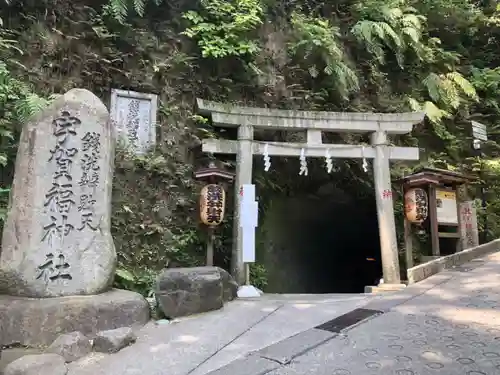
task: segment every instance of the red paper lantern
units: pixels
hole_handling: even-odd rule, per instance
[[[204,186],[200,194],[200,216],[201,220],[205,225],[210,226],[217,226],[222,223],[224,218],[225,204],[225,192],[222,186],[217,184],[211,184]]]
[[[420,188],[414,188],[407,191],[404,196],[404,207],[406,219],[410,222],[419,224],[425,221],[428,216],[428,198],[427,194],[424,189]]]

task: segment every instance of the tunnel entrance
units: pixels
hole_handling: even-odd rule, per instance
[[[270,208],[270,217],[266,217],[264,225],[268,237],[264,263],[268,273],[268,285],[265,291],[269,293],[363,293],[365,285],[377,285],[382,276],[379,239],[375,197],[369,196],[362,199],[355,198],[342,191],[341,198],[338,193],[327,198],[322,197],[302,196],[282,199]]]

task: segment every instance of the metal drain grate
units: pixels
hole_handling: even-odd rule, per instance
[[[339,333],[343,330],[356,324],[366,319],[383,313],[382,311],[366,309],[355,309],[350,312],[340,316],[334,319],[317,326],[315,328],[335,333]]]

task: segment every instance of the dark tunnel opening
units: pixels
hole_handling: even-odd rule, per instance
[[[322,208],[322,215],[316,216],[316,220],[311,220],[305,223],[305,233],[311,244],[308,260],[304,259],[304,272],[308,281],[307,293],[363,293],[365,285],[377,285],[381,276],[380,247],[375,203],[365,200],[343,205],[332,203]]]
[[[302,203],[295,206],[291,201],[284,205],[288,208],[285,212],[289,219],[282,222],[285,231],[286,239],[281,251],[281,260],[277,259],[270,272],[276,275],[270,275],[271,283],[267,292],[282,293],[363,293],[366,285],[377,285],[382,277],[378,228],[375,199],[373,196],[360,199],[337,200],[331,198],[328,202],[324,199],[300,197],[295,200]],[[289,279],[296,278],[295,282]]]

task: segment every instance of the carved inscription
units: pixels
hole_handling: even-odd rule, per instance
[[[42,265],[38,266],[38,274],[37,279],[42,279],[47,282],[50,281],[54,281],[58,279],[62,279],[71,280],[72,278],[69,272],[70,265],[65,261],[64,255],[60,252],[56,257],[53,253],[49,253],[46,257],[46,261]]]
[[[126,126],[128,130],[128,136],[129,140],[133,145],[138,139],[138,131],[140,123],[139,113],[140,101],[135,99],[130,101],[128,107],[128,112],[127,117]]]
[[[460,218],[461,233],[463,249],[471,248],[479,245],[477,225],[476,211],[474,206],[472,202],[462,202],[460,205],[460,212],[461,220]]]
[[[55,171],[52,177],[52,185],[45,195],[44,206],[48,215],[47,220],[44,224],[43,229],[42,242],[47,244],[50,250],[46,255],[46,261],[37,267],[39,272],[37,279],[42,278],[47,281],[53,281],[59,279],[72,279],[69,269],[70,265],[65,261],[65,257],[62,251],[65,238],[71,234],[75,227],[69,220],[69,216],[73,207],[76,203],[73,188],[72,166],[79,150],[71,146],[72,137],[77,135],[76,128],[81,125],[81,120],[66,111],[62,111],[60,116],[53,120],[52,124],[54,137],[56,141],[54,146],[50,151],[51,155],[47,162],[55,164]]]
[[[99,162],[101,150],[100,134],[95,132],[87,132],[82,139],[82,151],[83,155],[81,159],[82,176],[78,184],[82,187],[83,193],[80,197],[78,209],[81,215],[81,223],[77,230],[81,231],[86,228],[96,231],[99,228],[93,224],[95,211],[95,206],[96,200],[92,197],[95,190],[99,183],[99,173],[100,171]]]

